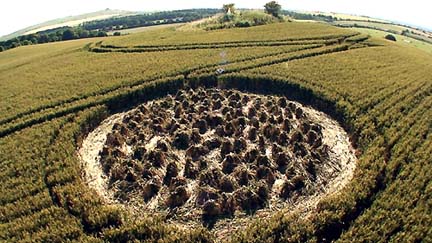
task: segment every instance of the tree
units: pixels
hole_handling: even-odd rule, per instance
[[[396,37],[390,34],[389,34],[385,36],[385,39],[393,41],[396,41]]]
[[[2,52],[6,49],[4,47],[0,45],[0,52]]]
[[[28,40],[24,40],[24,41],[20,43],[25,46],[34,44],[32,42]]]
[[[11,48],[15,48],[21,46],[21,44],[18,40],[18,42],[12,42],[11,46],[9,47]]]
[[[76,39],[77,37],[76,33],[71,29],[68,29],[64,31],[62,35],[62,40],[69,40]]]
[[[107,35],[108,34],[104,31],[98,31],[97,33],[97,37],[106,37]]]
[[[83,30],[79,33],[79,37],[82,38],[88,38],[89,36],[89,31],[87,30]]]
[[[265,11],[265,12],[274,16],[275,17],[279,17],[280,15],[281,9],[281,5],[279,4],[275,1],[270,1],[272,2],[269,2],[264,5]]]
[[[39,41],[39,43],[45,43],[49,42],[49,38],[47,34],[40,34]]]
[[[28,39],[31,43],[32,44],[38,44],[39,43],[38,38],[33,37],[29,39]]]
[[[121,34],[121,32],[114,32],[113,35],[116,36],[120,36]]]
[[[47,42],[52,42],[59,41],[60,39],[58,35],[56,34],[58,33],[50,33],[49,35],[48,33],[48,37],[49,41]]]
[[[234,14],[235,10],[235,8],[234,3],[230,3],[232,4],[224,4],[223,7],[223,11],[227,14]]]
[[[9,48],[12,47],[20,46],[16,43],[20,43],[20,40],[17,38],[12,38],[14,39],[10,39],[6,41],[4,45]]]

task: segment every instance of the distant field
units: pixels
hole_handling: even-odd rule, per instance
[[[376,28],[376,29],[385,31],[394,32],[400,34],[404,31],[408,30],[408,31],[412,33],[407,33],[412,36],[423,39],[428,42],[432,42],[432,33],[427,31],[424,31],[409,27],[395,24],[387,23],[389,24],[383,23],[372,22],[358,21],[335,21],[334,24],[349,26],[356,27],[355,25],[372,28]]]
[[[185,25],[184,23],[178,23],[174,24],[167,24],[151,26],[134,28],[119,30],[107,32],[109,36],[110,35],[111,35],[115,32],[120,32],[121,34],[121,35],[138,33],[148,31],[162,29],[175,27],[176,28]]]
[[[393,35],[397,38],[397,42],[395,44],[403,46],[412,47],[417,48],[426,52],[430,54],[432,54],[432,44],[427,43],[423,41],[421,41],[405,36],[395,34],[391,34]],[[368,29],[362,28],[351,28],[354,30],[363,33],[368,34],[379,39],[384,39],[384,38],[388,33],[388,32],[377,30]]]
[[[310,14],[320,14],[328,16],[337,17],[335,18],[346,20],[350,19],[350,20],[369,21],[373,21],[386,22],[390,23],[390,22],[385,20],[369,17],[356,15],[339,13],[330,13],[324,12],[306,11],[298,11]]]
[[[422,34],[420,35],[422,36],[416,35],[420,38],[424,38],[428,41],[432,41],[432,39],[426,37],[427,34],[421,33],[415,29],[397,25],[389,23],[388,24],[384,23],[367,22],[363,21],[335,21],[334,24],[339,24],[349,26],[353,26],[349,28],[358,32],[370,35],[379,39],[383,39],[387,34],[391,34],[397,37],[398,41],[397,43],[406,46],[414,47],[427,52],[430,53],[432,52],[432,44],[408,36],[392,33],[395,32],[401,32],[407,29],[416,33]],[[360,26],[369,26],[375,28],[384,29],[382,30],[378,30],[366,28],[362,28],[354,27],[354,24],[358,24]],[[317,21],[312,20],[296,20],[296,22],[309,23],[313,23]],[[392,32],[390,33],[383,30],[388,30]],[[345,17],[350,16],[349,14]]]
[[[10,34],[0,37],[0,41],[4,41],[23,35],[34,33],[41,31],[59,27],[68,26],[75,26],[86,21],[101,19],[109,18],[115,16],[123,16],[133,14],[133,12],[117,10],[106,9],[106,10],[99,11],[76,16],[73,16],[57,19],[52,20],[22,29]]]
[[[79,26],[78,25],[88,21],[100,20],[110,18],[117,16],[119,16],[119,14],[106,14],[108,15],[104,15],[98,16],[85,18],[78,20],[73,20],[45,26],[39,28],[33,29],[24,33],[23,35],[27,35],[35,33],[42,31],[53,29],[66,26],[71,26],[71,27],[75,26]]]
[[[333,13],[317,12],[306,12],[307,14],[331,16],[339,19],[335,21],[327,22],[327,23],[338,26],[345,27],[362,28],[366,28],[384,31],[394,34],[402,34],[403,32],[407,32],[402,35],[425,42],[432,43],[432,32],[412,27],[406,26],[389,21],[362,16],[358,16],[354,15]],[[321,20],[307,20],[309,21],[301,20],[295,20],[302,22],[315,22],[313,21],[321,22]]]
[[[335,24],[350,25],[357,25],[375,27],[385,30],[390,30],[400,32],[407,29],[408,28],[404,27],[398,25],[381,23],[370,22],[358,21],[336,21]]]
[[[118,37],[95,38],[19,47],[0,53],[0,185],[0,242],[7,242],[228,242],[234,243],[315,242],[432,242],[432,165],[429,158],[432,153],[432,47],[396,34],[397,43],[382,38],[388,33],[361,28],[340,28],[320,23],[290,22],[246,28],[208,31],[167,28],[152,28]],[[115,203],[108,202],[87,184],[77,151],[86,135],[108,116],[128,110],[146,101],[172,94],[174,104],[177,92],[185,87],[200,87],[234,88],[250,92],[282,95],[322,111],[338,121],[350,138],[345,140],[353,145],[357,158],[353,177],[346,186],[304,208],[283,207],[260,219],[261,211],[246,211],[246,225],[240,225],[216,235],[211,225],[198,226],[172,223],[176,218],[176,209],[166,208],[164,213],[150,213],[144,210],[134,214]],[[154,158],[133,153],[139,163],[123,160],[125,171],[115,170],[112,174],[133,183],[153,172],[141,166]],[[299,154],[306,153],[304,167],[311,171],[309,180],[321,180],[313,176],[314,168],[320,165],[316,158],[319,149],[304,152],[299,148]],[[227,110],[222,119],[234,126],[243,127],[240,120],[234,120],[230,113],[243,113],[236,96],[229,96],[236,110]],[[296,168],[286,167],[285,177],[291,180],[287,185],[287,194],[302,197],[294,189],[301,185],[290,179]],[[265,184],[272,179],[264,166],[275,166],[263,160],[254,160],[252,166],[266,173]],[[168,128],[169,119],[157,118],[151,120],[155,130]],[[265,113],[259,119],[277,121],[284,117]],[[262,175],[244,169],[245,181]],[[203,108],[177,101],[197,113]],[[145,120],[130,123],[130,127],[141,127],[150,120]],[[299,141],[310,141],[313,133],[306,136],[297,135]],[[259,115],[250,114],[243,122],[253,122]],[[108,156],[122,156],[122,151],[110,151]],[[278,103],[271,108],[277,113],[284,103]],[[208,169],[206,161],[196,160],[203,169]],[[141,113],[155,114],[159,111],[142,109]],[[311,125],[304,121],[300,127],[306,131]],[[139,175],[126,169],[134,165],[134,171],[143,170]],[[230,126],[220,126],[219,131],[230,131]],[[268,128],[258,127],[260,133],[265,134]],[[213,200],[210,192],[201,197]],[[127,135],[129,128],[117,127]],[[174,112],[183,115],[185,111],[179,108]],[[181,119],[181,123],[188,124],[188,119]],[[200,135],[191,141],[205,138]],[[257,190],[262,197],[266,192]],[[254,192],[250,196],[256,198],[258,194]],[[295,140],[292,145],[301,146]],[[212,180],[211,176],[200,179]],[[232,220],[228,215],[223,220]]]

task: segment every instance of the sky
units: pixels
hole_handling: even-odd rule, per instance
[[[82,14],[102,10],[107,8],[114,9],[137,11],[146,11],[167,10],[197,8],[219,8],[225,3],[235,3],[237,8],[261,8],[268,0],[184,0],[180,1],[172,0],[159,0],[155,1],[141,0],[40,0],[23,0],[21,1],[6,1],[0,5],[0,36],[6,35],[18,30],[46,21],[63,17]],[[278,3],[282,5],[283,9],[347,13],[361,15],[396,21],[425,28],[432,30],[432,1],[428,0],[355,0],[279,0]]]

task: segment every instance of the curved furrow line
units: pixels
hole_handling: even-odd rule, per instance
[[[187,75],[198,70],[203,69],[221,66],[217,63],[215,64],[195,67],[179,72],[175,72],[171,74],[164,77],[158,77],[142,80],[129,84],[124,85],[120,85],[105,89],[98,92],[86,94],[57,102],[43,106],[38,107],[25,112],[20,113],[14,116],[0,120],[0,126],[9,123],[11,123],[19,119],[32,114],[48,109],[55,108],[59,106],[85,99],[95,96],[100,95],[104,95],[122,88],[127,87],[133,87],[141,84],[147,82],[151,82],[161,78],[165,78],[174,77],[180,75]],[[253,60],[259,58],[276,56],[285,53],[295,52],[310,49],[321,47],[321,45],[311,45],[309,46],[301,47],[295,50],[285,51],[246,58],[231,62],[232,63],[236,63]]]
[[[113,48],[132,48],[130,47],[139,48],[157,48],[172,47],[195,46],[202,46],[206,45],[211,46],[217,45],[240,44],[268,43],[286,42],[305,41],[323,40],[340,39],[349,39],[354,37],[360,35],[360,33],[354,33],[350,34],[344,35],[339,35],[319,36],[315,37],[293,38],[289,38],[274,40],[246,40],[236,41],[214,42],[191,43],[177,44],[155,45],[146,45],[126,46],[102,45],[102,42],[97,43],[96,46],[100,47]]]
[[[166,76],[165,78],[153,79],[137,82],[133,84],[117,87],[95,94],[88,95],[83,98],[71,99],[73,102],[66,102],[44,109],[40,109],[41,114],[37,117],[32,116],[35,113],[30,113],[21,117],[29,116],[29,118],[25,119],[20,123],[9,126],[6,124],[0,129],[0,138],[27,127],[37,124],[59,117],[88,108],[93,106],[102,104],[108,100],[109,100],[109,94],[118,93],[117,95],[121,95],[121,89],[133,89],[146,83],[157,82],[163,79],[177,78],[179,75],[188,78],[189,74],[202,74],[211,75],[215,75],[214,73],[221,64],[214,64],[209,67],[199,68],[196,67],[176,74],[178,75]],[[260,58],[247,58],[241,61],[231,63],[228,65],[235,65],[232,67],[227,69],[225,73],[236,72],[279,63],[316,56],[336,52],[347,51],[352,44],[343,44],[335,46],[323,47],[321,46],[321,50],[317,52],[312,50],[315,49],[320,48],[320,46],[305,47],[304,49],[306,53],[295,55],[299,50],[280,53],[276,54],[266,55]],[[269,60],[265,60],[259,63],[254,62],[258,59],[264,59],[269,57]],[[80,102],[86,99],[91,99],[88,103]],[[104,98],[97,100],[98,96],[103,96]],[[16,120],[13,120],[8,123],[11,123]]]

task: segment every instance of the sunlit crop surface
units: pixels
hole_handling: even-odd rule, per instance
[[[0,241],[11,242],[135,242],[307,242],[353,241],[370,242],[431,242],[431,182],[432,126],[432,56],[426,52],[354,32],[322,24],[293,22],[238,29],[203,31],[159,29],[118,37],[97,38],[21,47],[0,53]],[[262,217],[255,217],[253,213],[239,224],[227,230],[218,231],[204,222],[189,224],[175,220],[177,203],[166,196],[161,212],[149,215],[132,210],[116,200],[109,200],[91,186],[78,152],[86,138],[105,119],[119,112],[125,112],[148,101],[176,95],[179,90],[200,90],[199,86],[210,88],[232,89],[262,95],[282,96],[325,113],[344,128],[357,158],[355,170],[346,185],[305,207],[285,206]],[[194,209],[201,216],[220,212],[208,205],[206,212],[203,205]],[[125,190],[118,195],[125,203],[130,199]],[[236,216],[225,214],[221,220],[231,220]],[[314,184],[311,178],[305,178],[303,185]],[[236,212],[252,211],[243,205]],[[272,204],[262,201],[260,209]],[[139,191],[141,187],[130,187],[129,191]],[[303,164],[297,172],[305,172]],[[280,177],[281,172],[271,171]]]

